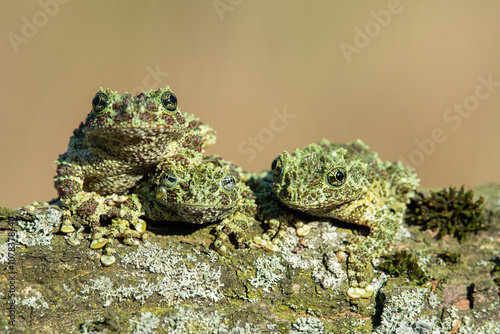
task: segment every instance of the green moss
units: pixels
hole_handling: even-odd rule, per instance
[[[425,284],[428,280],[427,276],[419,266],[417,258],[415,255],[403,250],[404,251],[399,251],[391,255],[385,256],[384,257],[385,260],[380,266],[383,271],[392,276],[399,277],[408,277],[410,281],[421,285]]]
[[[33,221],[35,220],[35,216],[34,214],[19,208],[13,208],[13,209],[5,207],[0,207],[0,222],[6,222],[10,219],[16,220]]]
[[[454,264],[459,263],[461,257],[461,253],[443,252],[443,253],[439,255],[445,262],[445,263],[449,263]]]
[[[466,191],[463,186],[459,189],[452,187],[435,192],[432,190],[428,196],[418,193],[416,198],[412,202],[409,207],[409,220],[415,224],[422,225],[430,229],[438,229],[441,236],[452,235],[461,242],[465,241],[469,235],[478,231],[488,229],[484,224],[484,220],[481,215],[483,208],[484,197],[480,197],[477,201],[473,199],[473,190]]]

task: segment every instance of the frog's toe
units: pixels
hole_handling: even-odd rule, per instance
[[[309,225],[303,224],[305,225],[300,226],[296,228],[296,232],[297,236],[304,237],[302,236],[307,236],[310,232],[311,229]]]
[[[79,227],[81,228],[77,231],[70,233],[68,233],[65,237],[67,243],[72,246],[76,246],[79,245],[84,238],[83,233],[83,227]]]
[[[127,234],[123,241],[126,244],[130,246],[138,246],[140,244],[140,240],[136,239],[130,232],[129,234]]]
[[[62,216],[62,222],[61,226],[60,231],[64,233],[72,233],[76,231],[76,230],[73,225],[70,217],[71,215],[69,212],[65,211]]]
[[[105,266],[109,266],[113,264],[116,260],[115,256],[112,254],[103,254],[100,259],[102,264]]]
[[[228,248],[226,246],[222,245],[218,246],[220,247],[216,247],[217,252],[221,255],[224,256],[226,256],[228,253]]]
[[[141,233],[141,234],[145,232],[146,230],[147,225],[145,221],[139,218],[137,218],[132,224],[137,232]]]
[[[98,249],[102,248],[107,244],[109,240],[108,239],[103,237],[98,237],[100,238],[93,239],[90,246],[91,249]]]
[[[262,237],[257,236],[253,238],[253,242],[257,245],[265,249],[266,250],[273,252],[275,252],[279,250],[279,246],[274,243],[273,242]]]
[[[366,298],[370,298],[374,293],[374,288],[372,285],[368,285],[364,287],[350,287],[347,292],[347,294],[350,298],[355,299]]]
[[[70,224],[72,223],[66,224],[62,223],[64,224],[61,227],[61,232],[66,233],[71,233],[75,232],[75,228]]]

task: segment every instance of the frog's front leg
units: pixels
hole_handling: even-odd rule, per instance
[[[229,244],[229,235],[234,235],[237,243],[237,248],[245,248],[246,245],[250,245],[251,241],[247,237],[250,227],[254,224],[255,220],[253,217],[246,214],[240,210],[236,210],[232,215],[223,219],[215,228],[215,233],[216,237],[214,243],[215,250],[222,255],[226,255],[228,253],[228,249],[223,243]]]
[[[83,192],[84,174],[82,169],[79,165],[70,163],[65,161],[56,161],[57,167],[55,181],[55,187],[61,200],[65,206],[70,209],[63,211],[62,219],[61,232],[68,233],[72,233],[76,231],[71,218],[71,212],[84,203],[92,199]]]
[[[267,231],[260,237],[255,237],[254,242],[261,247],[269,251],[274,252],[278,251],[280,246],[284,239],[286,235],[286,231],[288,226],[290,225],[294,227],[296,231],[297,236],[303,237],[309,234],[310,230],[310,226],[306,224],[301,220],[292,214],[287,214],[280,217],[267,220],[269,227]]]
[[[66,210],[62,213],[65,220],[70,221],[76,216],[91,228],[91,249],[98,249],[104,248],[104,253],[101,257],[101,262],[108,266],[115,262],[113,243],[118,238],[123,238],[124,243],[135,246],[139,244],[146,229],[146,225],[145,221],[138,217],[142,215],[142,207],[136,195],[126,196],[118,196],[114,195],[104,196],[94,193],[81,192],[75,199],[75,210]],[[74,230],[68,233],[68,243],[75,245],[83,238],[82,235],[83,230],[79,229],[78,231]],[[103,225],[102,222],[105,218],[111,219],[110,225]]]
[[[123,238],[124,243],[131,246],[136,246],[140,244],[140,240],[145,239],[146,222],[138,217],[143,215],[142,205],[137,195],[133,194],[129,196],[117,196],[111,195],[104,198],[104,206],[99,207],[99,214],[112,218],[110,225],[104,226],[97,224],[92,228],[91,249],[97,249],[104,248],[104,252],[101,257],[101,261],[104,265],[108,266],[114,263],[116,259],[114,255],[114,251],[113,244],[117,238]]]
[[[365,237],[359,235],[352,237],[348,245],[339,251],[338,255],[340,260],[342,260],[343,254],[347,253],[347,273],[349,281],[349,288],[347,292],[348,296],[354,299],[371,297],[374,291],[373,287],[370,283],[373,276],[373,260],[377,259],[389,251],[391,243],[401,221],[401,217],[388,210],[384,210],[381,214],[377,214],[374,219],[366,224],[370,229],[369,235]]]

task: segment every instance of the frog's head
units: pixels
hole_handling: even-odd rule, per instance
[[[201,164],[194,166],[190,165],[184,166],[167,162],[160,164],[155,177],[150,180],[154,205],[158,211],[165,212],[170,218],[169,220],[199,223],[211,222],[222,219],[230,214],[235,210],[239,200],[239,189],[240,177],[229,165],[217,160],[204,160]]]
[[[133,96],[129,93],[119,94],[111,90],[102,88],[97,92],[92,100],[92,108],[81,128],[92,145],[102,149],[114,157],[129,161],[153,161],[161,159],[162,153],[169,144],[178,139],[192,126],[191,121],[197,124],[198,120],[186,114],[181,114],[176,97],[169,87],[159,89],[152,89]]]
[[[274,179],[274,192],[281,201],[289,207],[319,216],[324,215],[340,206],[360,198],[367,191],[366,180],[367,164],[358,159],[353,159],[354,154],[352,149],[346,145],[340,145],[330,146],[321,144],[312,144],[302,149],[297,149],[291,154],[285,151],[273,161],[271,167]]]

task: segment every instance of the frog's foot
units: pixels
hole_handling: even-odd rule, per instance
[[[294,223],[296,230],[296,232],[297,236],[302,237],[307,236],[310,232],[311,229],[309,225],[305,224],[301,221],[297,220],[296,219]]]
[[[350,298],[355,299],[366,298],[370,298],[374,293],[374,288],[372,285],[368,285],[362,288],[360,287],[351,287],[348,289],[347,294]]]
[[[235,212],[232,217],[223,219],[216,227],[215,232],[216,237],[214,243],[214,247],[218,253],[225,257],[229,252],[228,248],[223,243],[230,244],[229,235],[234,235],[237,244],[237,248],[244,248],[252,243],[247,239],[246,235],[249,228],[254,222],[253,218],[246,217],[246,216],[238,212]]]
[[[257,236],[253,238],[253,242],[260,247],[266,250],[271,252],[275,252],[279,250],[279,246],[283,241],[285,237],[287,224],[276,219],[271,219],[266,222],[270,225],[268,229],[262,236]]]
[[[93,236],[92,234],[90,249],[99,249],[104,248],[103,254],[101,257],[101,263],[106,266],[112,265],[116,260],[114,255],[115,251],[113,245],[117,238],[123,238],[124,243],[131,246],[137,246],[147,237],[144,233],[146,229],[146,223],[142,220],[136,217],[132,222],[126,219],[120,218],[114,218],[110,226],[101,226],[93,228]],[[129,228],[131,224],[135,228],[133,229]]]
[[[70,198],[61,198],[61,201],[65,209],[62,212],[60,232],[70,234],[74,233],[81,223],[85,225],[91,226],[99,225],[100,216],[110,212],[110,208],[104,203],[105,197],[96,193],[90,192],[81,192]]]
[[[337,258],[343,261],[347,260],[347,274],[349,282],[349,287],[347,293],[348,296],[353,299],[366,298],[370,298],[374,292],[373,286],[369,283],[373,274],[373,267],[371,263],[371,257],[359,250],[350,250],[345,252],[341,250],[337,253]],[[347,256],[346,252],[350,254]]]
[[[373,295],[374,291],[374,287],[368,283],[367,277],[370,275],[364,275],[367,274],[358,268],[351,269],[352,265],[347,271],[349,282],[349,287],[347,291],[348,296],[353,299],[365,298],[369,298]],[[366,267],[365,270],[369,270]]]
[[[258,236],[256,236],[253,238],[253,242],[260,247],[268,251],[272,252],[276,252],[279,250],[279,246],[272,241],[265,238],[266,237],[265,233],[262,237]]]
[[[76,246],[80,244],[83,239],[85,238],[83,234],[83,231],[84,229],[82,225],[78,230],[71,233],[68,233],[65,237],[67,243],[72,246]]]
[[[73,227],[73,222],[71,219],[71,212],[68,210],[64,210],[62,214],[61,219],[62,222],[60,230],[61,232],[69,234],[76,233],[76,230],[74,226]]]
[[[100,258],[102,265],[106,266],[110,266],[116,261],[116,257],[113,255],[115,251],[113,247],[114,238],[106,237],[105,235],[101,234],[106,232],[102,231],[101,233],[97,233],[93,234],[92,239],[91,246],[90,244],[91,249],[97,249],[104,248],[103,252]]]
[[[254,243],[268,251],[275,252],[279,250],[279,246],[283,241],[285,237],[287,224],[275,219],[271,219],[268,221],[270,228],[260,237],[254,237]],[[293,226],[295,227],[297,236],[303,237],[309,234],[311,229],[310,226],[305,224],[301,221],[295,218],[292,218]],[[289,221],[291,219],[284,219]]]

